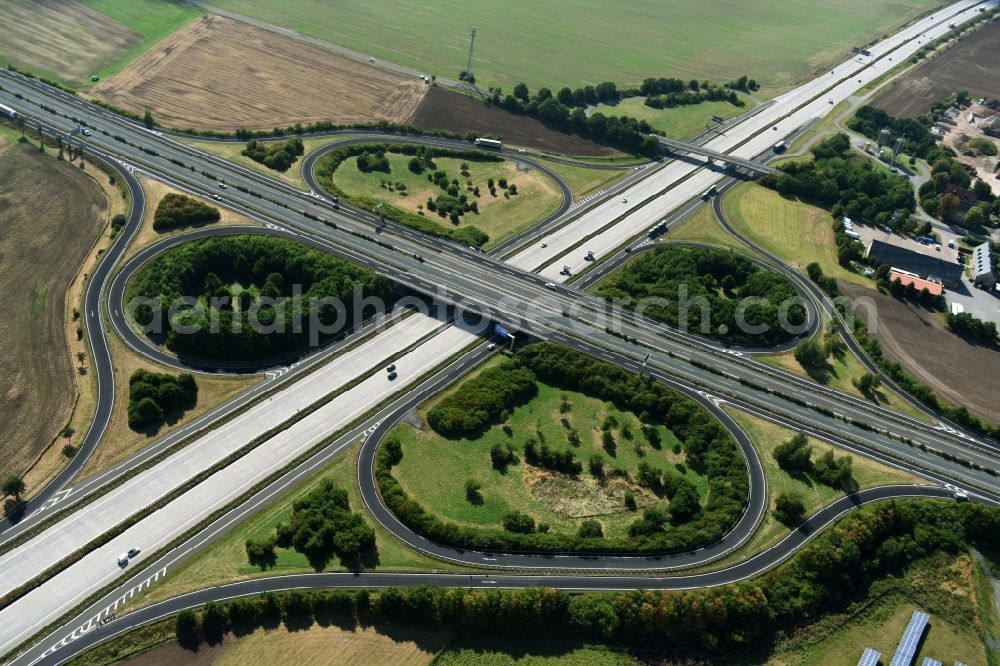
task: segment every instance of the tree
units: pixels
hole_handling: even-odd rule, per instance
[[[985,219],[982,209],[978,207],[972,207],[965,215],[963,222],[964,226],[969,229],[975,229],[981,226]]]
[[[482,505],[484,500],[481,492],[482,484],[478,481],[470,478],[465,481],[465,494],[467,501],[474,505]]]
[[[678,484],[674,494],[670,499],[669,510],[670,515],[675,523],[686,522],[692,519],[700,510],[699,498],[697,490],[685,477],[679,477],[685,480]]]
[[[516,533],[533,533],[535,530],[535,523],[533,518],[521,512],[516,511],[508,513],[503,516],[502,523],[505,530]]]
[[[938,216],[941,220],[950,221],[956,216],[960,208],[960,201],[958,197],[952,194],[947,194],[939,198]]]
[[[153,117],[150,110],[146,109],[144,114],[143,121],[146,128],[151,129],[155,126]]]
[[[848,456],[835,458],[832,449],[828,451],[818,458],[813,465],[812,476],[819,482],[829,486],[847,491],[851,490],[854,484],[852,466],[852,459]]]
[[[585,539],[590,538],[599,538],[603,537],[603,531],[601,523],[593,519],[589,519],[583,521],[580,525],[578,532],[578,536]]]
[[[811,457],[812,448],[808,443],[808,438],[803,433],[797,433],[788,441],[775,447],[773,456],[780,467],[785,470],[802,471],[808,471],[812,468]]]
[[[258,567],[262,570],[273,567],[276,563],[275,542],[273,538],[260,539],[262,540],[248,539],[245,543],[245,547],[249,563]]]
[[[21,478],[15,475],[9,475],[0,486],[0,492],[2,492],[5,497],[12,497],[17,501],[26,488],[25,484]]]
[[[194,611],[189,609],[180,612],[177,616],[175,622],[175,634],[180,645],[190,650],[196,650],[201,640],[201,633],[198,618]]]
[[[798,493],[792,492],[790,493],[780,493],[776,499],[775,506],[773,514],[777,520],[789,527],[793,527],[800,524],[805,514],[806,509],[802,497]]]
[[[826,355],[819,343],[812,339],[807,339],[799,342],[794,351],[794,357],[804,368],[820,370],[824,369],[826,365]]]
[[[529,91],[527,85],[523,82],[516,84],[513,90],[513,96],[523,102],[527,103],[529,100]]]
[[[866,396],[871,397],[881,384],[881,377],[870,372],[865,372],[865,373],[855,380],[854,379],[854,384],[861,393]]]

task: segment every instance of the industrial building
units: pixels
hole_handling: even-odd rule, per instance
[[[973,251],[971,261],[971,266],[974,284],[987,289],[993,289],[996,284],[996,278],[993,270],[992,255],[990,244],[987,242],[976,247]]]
[[[962,266],[958,263],[918,252],[877,240],[873,240],[868,250],[867,256],[873,265],[877,266],[882,264],[941,284],[948,288],[957,287],[961,282],[963,271]]]

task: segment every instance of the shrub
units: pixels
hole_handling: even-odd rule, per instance
[[[153,226],[154,230],[162,231],[183,226],[204,224],[219,221],[220,213],[218,209],[186,195],[174,193],[168,193],[160,201],[155,211]]]
[[[285,172],[296,162],[298,158],[304,154],[304,146],[302,140],[298,137],[294,137],[283,142],[262,142],[256,139],[250,141],[242,152],[242,154],[270,168],[280,172]]]
[[[198,388],[194,378],[191,374],[172,375],[150,372],[140,368],[131,375],[129,382],[129,401],[127,413],[129,427],[134,430],[142,430],[160,425],[166,417],[194,407],[197,401]]]

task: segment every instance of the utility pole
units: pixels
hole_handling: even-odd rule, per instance
[[[474,25],[471,29],[470,45],[466,70],[467,80],[474,83],[474,78],[472,72],[472,64],[474,43],[477,31],[476,27]]]

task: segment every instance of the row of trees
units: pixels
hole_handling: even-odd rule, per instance
[[[154,213],[153,229],[159,231],[163,231],[183,226],[206,224],[218,221],[220,217],[219,209],[186,195],[175,193],[168,193],[160,200]]]
[[[958,313],[947,312],[945,316],[948,327],[959,336],[987,346],[991,346],[997,344],[997,324],[992,321],[981,320],[966,312]]]
[[[535,376],[529,368],[517,363],[511,363],[486,369],[476,377],[463,383],[460,390],[451,392],[430,409],[427,415],[428,424],[439,434],[449,438],[476,437],[490,426],[500,421],[503,414],[534,397],[538,389]]]
[[[193,408],[197,402],[198,388],[194,377],[187,373],[176,375],[152,372],[139,368],[131,376],[129,382],[129,401],[127,409],[128,426],[134,430],[147,430],[159,426],[165,419],[182,411]]]
[[[277,524],[274,534],[263,539],[248,539],[245,545],[248,561],[263,570],[272,567],[276,562],[275,547],[292,548],[306,556],[315,571],[322,571],[333,556],[337,555],[346,566],[356,568],[365,560],[371,561],[375,552],[375,532],[366,522],[362,514],[350,510],[347,492],[334,484],[330,479],[324,479],[318,487],[303,498],[294,502],[290,521]]]
[[[169,250],[144,267],[130,286],[130,297],[144,297],[151,302],[137,306],[134,313],[137,322],[148,330],[162,327],[165,344],[174,352],[243,362],[266,355],[292,353],[308,346],[312,339],[319,342],[353,326],[364,315],[355,304],[369,297],[381,300],[387,309],[396,300],[392,283],[380,275],[328,254],[282,238],[254,235],[232,235],[193,241]],[[186,305],[171,314],[170,309],[182,297],[195,299],[196,305]],[[234,296],[229,285],[242,284],[244,290]],[[302,300],[286,304],[287,298],[298,292]],[[313,322],[325,327],[320,331],[311,330]],[[256,321],[246,312],[253,307]],[[310,308],[317,305],[314,320]]]
[[[304,153],[304,146],[300,137],[294,137],[282,142],[269,142],[265,143],[255,139],[248,142],[242,154],[272,169],[282,172],[287,171]]]
[[[409,528],[435,541],[456,547],[498,550],[652,552],[687,548],[719,539],[738,520],[750,492],[744,463],[735,441],[716,419],[694,402],[656,382],[638,376],[565,347],[543,342],[521,348],[507,367],[507,375],[490,375],[487,381],[479,381],[487,372],[469,381],[443,399],[427,415],[432,427],[440,432],[442,424],[430,416],[445,402],[452,413],[445,424],[462,424],[463,428],[444,431],[476,435],[516,404],[506,399],[513,394],[528,400],[534,393],[534,377],[553,387],[580,392],[611,403],[622,410],[641,414],[642,422],[663,424],[674,432],[686,454],[687,464],[708,477],[708,501],[701,507],[696,489],[679,475],[666,476],[651,468],[643,480],[671,498],[671,514],[655,512],[640,519],[635,534],[622,539],[558,535],[536,530],[527,533],[462,527],[441,520],[408,496],[391,472],[403,455],[401,444],[391,436],[382,444],[376,460],[376,478],[385,503]],[[575,457],[557,457],[533,442],[525,448],[525,456],[548,465],[577,468]],[[502,469],[518,461],[514,447],[496,445],[490,453],[493,466]],[[592,475],[603,475],[603,459],[589,461]]]
[[[203,641],[218,643],[228,631],[245,636],[260,627],[275,628],[283,622],[290,628],[337,624],[400,621],[518,635],[561,636],[644,645],[655,644],[664,648],[705,651],[718,656],[745,654],[748,647],[767,648],[780,639],[830,613],[844,611],[850,603],[865,598],[875,582],[935,555],[960,553],[968,543],[993,543],[1000,527],[1000,510],[981,505],[923,501],[889,501],[861,508],[822,533],[780,567],[754,579],[713,588],[678,591],[644,591],[576,594],[541,588],[513,590],[424,587],[293,591],[279,595],[271,593],[210,604],[197,611],[183,611],[175,619],[176,637],[182,645],[194,650]]]
[[[743,344],[770,345],[786,341],[794,335],[792,330],[806,322],[806,311],[800,303],[794,303],[784,311],[784,317],[789,326],[784,326],[781,319],[784,304],[797,295],[791,281],[781,274],[759,268],[747,257],[732,251],[718,249],[665,246],[643,254],[601,283],[596,293],[608,299],[629,299],[627,307],[643,306],[645,315],[668,324],[724,341]],[[763,332],[755,333],[761,325],[767,327]],[[759,301],[743,301],[750,298],[763,299]]]

